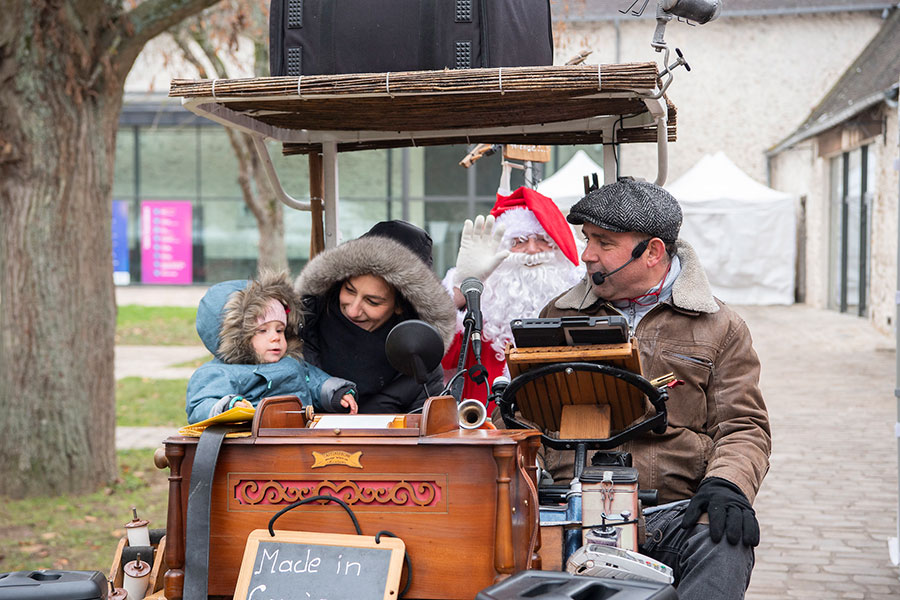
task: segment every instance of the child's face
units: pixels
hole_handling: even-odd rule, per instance
[[[270,321],[258,326],[256,331],[251,340],[252,346],[260,363],[272,363],[277,362],[285,355],[286,351],[287,345],[284,333],[285,329],[285,325],[279,321]]]

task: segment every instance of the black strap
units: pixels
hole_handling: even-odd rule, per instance
[[[209,427],[203,431],[198,442],[192,466],[188,498],[186,524],[185,571],[183,600],[206,600],[208,596],[209,544],[209,525],[211,492],[217,459],[222,443],[227,433],[243,428],[236,427],[232,424],[218,424]]]

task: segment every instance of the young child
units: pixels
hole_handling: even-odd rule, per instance
[[[221,413],[237,405],[256,406],[263,397],[295,394],[305,406],[311,404],[319,411],[357,413],[356,385],[348,380],[331,376],[302,360],[299,333],[301,314],[298,298],[285,273],[265,273],[257,280],[236,280],[219,283],[209,289],[198,306],[196,325],[199,336],[215,358],[197,369],[188,383],[186,410],[189,423],[195,423]]]

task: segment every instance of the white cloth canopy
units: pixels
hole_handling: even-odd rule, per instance
[[[567,214],[572,205],[584,196],[583,176],[597,173],[599,181],[602,186],[603,178],[603,169],[596,163],[582,150],[578,150],[570,159],[552,175],[538,184],[535,189],[540,193],[553,199],[563,213]]]
[[[795,196],[766,187],[745,174],[722,152],[704,157],[678,180],[666,187],[681,203],[684,218],[679,236],[692,245],[706,271],[714,295],[729,304],[793,304],[794,298],[796,235]]]

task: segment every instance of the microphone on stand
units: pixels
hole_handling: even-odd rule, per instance
[[[469,277],[464,280],[460,286],[460,291],[464,296],[466,301],[467,313],[464,319],[465,323],[472,323],[471,335],[473,351],[477,363],[481,363],[481,345],[482,315],[480,307],[480,299],[483,292],[483,285],[481,281],[473,277]]]
[[[491,390],[491,394],[494,398],[495,401],[498,401],[510,384],[511,382],[510,378],[504,375],[499,375],[494,379]]]
[[[502,401],[504,393],[511,383],[510,378],[504,375],[499,375],[493,381],[488,398],[489,402],[493,401],[499,409],[501,417],[505,423],[509,423],[506,420],[506,416],[509,411],[509,405]]]

